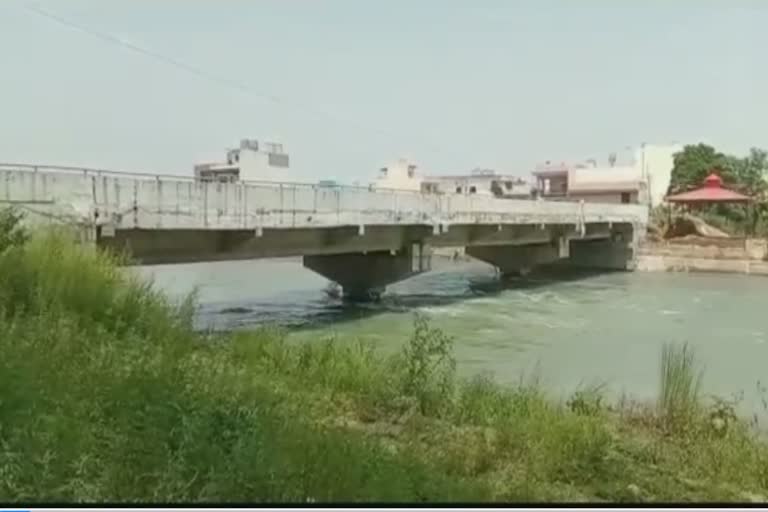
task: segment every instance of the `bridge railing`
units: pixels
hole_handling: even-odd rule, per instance
[[[501,199],[477,195],[440,195],[409,191],[372,189],[352,186],[324,187],[316,184],[259,182],[243,182],[223,183],[198,181],[193,178],[167,175],[135,174],[81,168],[18,164],[0,164],[0,202],[45,208],[49,213],[74,216],[86,221],[111,223],[120,228],[252,229],[262,227],[313,227],[367,224],[431,224],[512,222],[517,223],[627,222],[647,223],[648,208],[641,205],[629,205]]]

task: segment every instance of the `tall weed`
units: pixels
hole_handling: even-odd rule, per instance
[[[694,352],[687,343],[677,346],[667,343],[662,347],[660,370],[660,392],[658,404],[662,418],[671,425],[679,424],[691,419],[699,407],[700,388],[703,371],[697,369]]]
[[[403,391],[406,395],[415,397],[417,401],[422,414],[428,414],[449,407],[455,387],[456,362],[452,352],[453,340],[439,329],[431,327],[425,317],[417,315],[414,321],[414,332],[404,347],[402,355],[405,368],[403,379]]]

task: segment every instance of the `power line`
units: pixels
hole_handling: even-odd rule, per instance
[[[27,3],[24,7],[31,12],[68,28],[76,30],[108,43],[112,44],[182,70],[188,73],[237,91],[242,94],[259,97],[276,104],[293,107],[306,113],[348,124],[358,129],[367,130],[382,135],[399,138],[399,134],[395,134],[377,127],[362,125],[352,120],[294,102],[288,102],[280,97],[255,90],[251,87],[237,81],[222,77],[201,68],[162,54],[148,48],[140,46],[110,34],[96,30],[73,21],[41,7],[33,3]],[[433,151],[439,153],[446,153],[446,151],[429,142]]]

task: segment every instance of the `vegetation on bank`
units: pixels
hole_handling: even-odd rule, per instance
[[[118,260],[53,233],[39,233],[28,239],[13,216],[0,221],[0,354],[0,502],[65,501],[225,502],[424,501],[755,500],[768,491],[768,448],[726,402],[709,404],[701,399],[695,359],[687,348],[669,347],[662,356],[659,403],[607,405],[598,388],[579,390],[563,403],[551,400],[534,380],[524,380],[516,387],[502,387],[482,375],[466,381],[457,377],[451,338],[419,317],[400,354],[382,358],[370,345],[319,338],[315,343],[291,344],[276,330],[215,334],[192,331],[193,300],[173,305],[164,295],[117,267]]]
[[[704,179],[713,171],[717,172],[724,181],[726,186],[737,190],[754,198],[754,204],[747,208],[742,205],[725,204],[705,206],[700,213],[701,218],[710,224],[731,234],[738,235],[768,236],[768,152],[758,148],[752,148],[747,156],[741,157],[723,153],[708,145],[702,143],[695,145],[687,145],[675,156],[670,182],[669,193],[677,193],[702,186]],[[662,212],[662,219],[668,212]]]

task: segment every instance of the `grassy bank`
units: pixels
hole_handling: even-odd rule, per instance
[[[670,346],[660,361],[660,397],[657,404],[605,404],[598,390],[582,390],[563,403],[550,400],[534,380],[502,388],[486,377],[457,379],[451,339],[420,317],[400,353],[384,359],[369,345],[320,339],[312,343],[288,344],[276,329],[224,334],[198,334],[191,329],[192,301],[174,305],[153,288],[118,269],[115,260],[59,236],[41,233],[29,240],[15,233],[14,222],[0,220],[0,415],[0,501],[308,501],[665,500],[755,500],[768,489],[768,450],[725,403],[707,405],[699,396],[695,360],[688,350]]]

